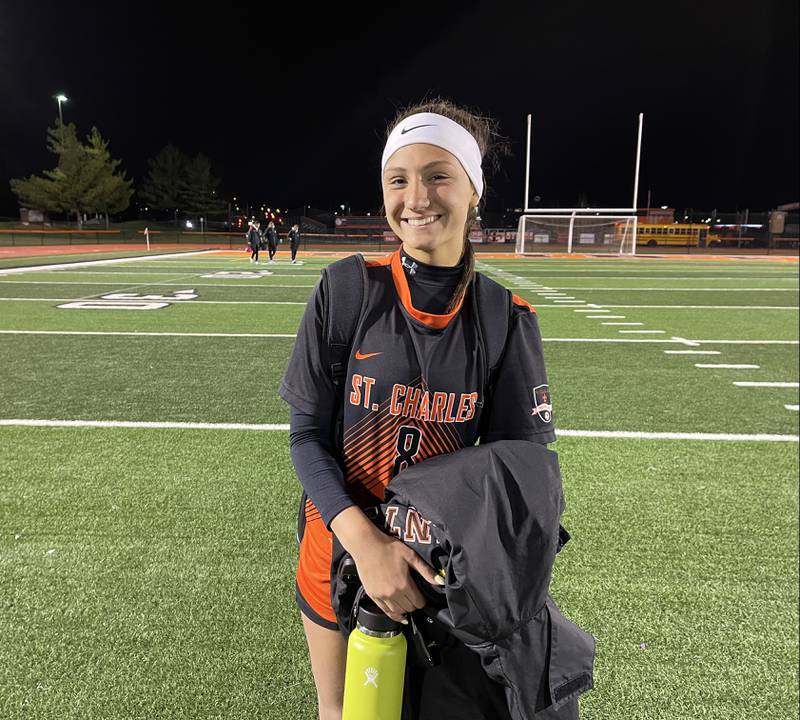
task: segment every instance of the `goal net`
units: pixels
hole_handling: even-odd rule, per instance
[[[637,217],[633,215],[615,215],[601,214],[596,210],[574,211],[563,214],[523,214],[518,221],[516,244],[516,254],[549,252],[635,255],[636,246]]]

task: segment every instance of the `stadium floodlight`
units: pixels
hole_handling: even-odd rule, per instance
[[[62,103],[68,102],[68,97],[62,93],[61,93],[54,96],[58,103],[59,117],[61,125],[63,125]]]

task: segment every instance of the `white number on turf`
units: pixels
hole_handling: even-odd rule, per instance
[[[202,278],[216,278],[239,279],[256,279],[263,276],[268,276],[274,274],[270,271],[265,270],[263,271],[222,271],[209,274],[201,275]]]
[[[116,301],[79,301],[58,305],[58,309],[96,309],[119,310],[150,310],[161,309],[170,305],[166,302],[155,302],[129,303]]]
[[[134,293],[113,293],[102,296],[100,300],[86,300],[67,303],[56,306],[61,309],[102,309],[125,310],[149,310],[162,309],[169,306],[171,301],[190,300],[198,297],[194,289],[177,290],[171,295],[145,295]]]

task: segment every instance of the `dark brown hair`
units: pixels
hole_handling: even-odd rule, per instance
[[[400,110],[387,128],[385,140],[387,140],[393,129],[406,118],[417,113],[434,113],[447,117],[462,126],[475,138],[480,150],[485,176],[487,169],[496,170],[499,164],[499,155],[508,153],[508,143],[499,135],[497,121],[489,117],[482,115],[479,111],[457,105],[447,99],[439,98],[430,98]],[[470,231],[480,214],[479,208],[483,205],[486,195],[486,185],[478,207],[472,208],[469,213],[464,228],[464,243],[461,259],[464,264],[463,274],[446,310],[447,313],[452,312],[474,277],[474,252],[469,239]],[[382,205],[380,213],[385,214],[385,209]]]

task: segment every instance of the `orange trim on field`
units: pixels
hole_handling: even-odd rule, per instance
[[[520,306],[527,307],[532,313],[536,314],[535,308],[529,303],[520,297],[516,295],[512,295],[512,302]]]
[[[0,258],[34,258],[58,255],[87,255],[93,253],[101,253],[125,251],[141,251],[146,250],[145,244],[138,243],[115,243],[95,244],[15,246],[0,247]],[[192,243],[151,243],[151,253],[158,253],[168,250],[209,250],[208,246]],[[141,259],[148,259],[148,255],[134,256]]]
[[[39,230],[23,229],[14,229],[8,230],[4,229],[0,229],[0,234],[25,234],[48,235],[120,235],[122,231],[118,230],[72,230],[66,229],[62,230],[44,229]]]

